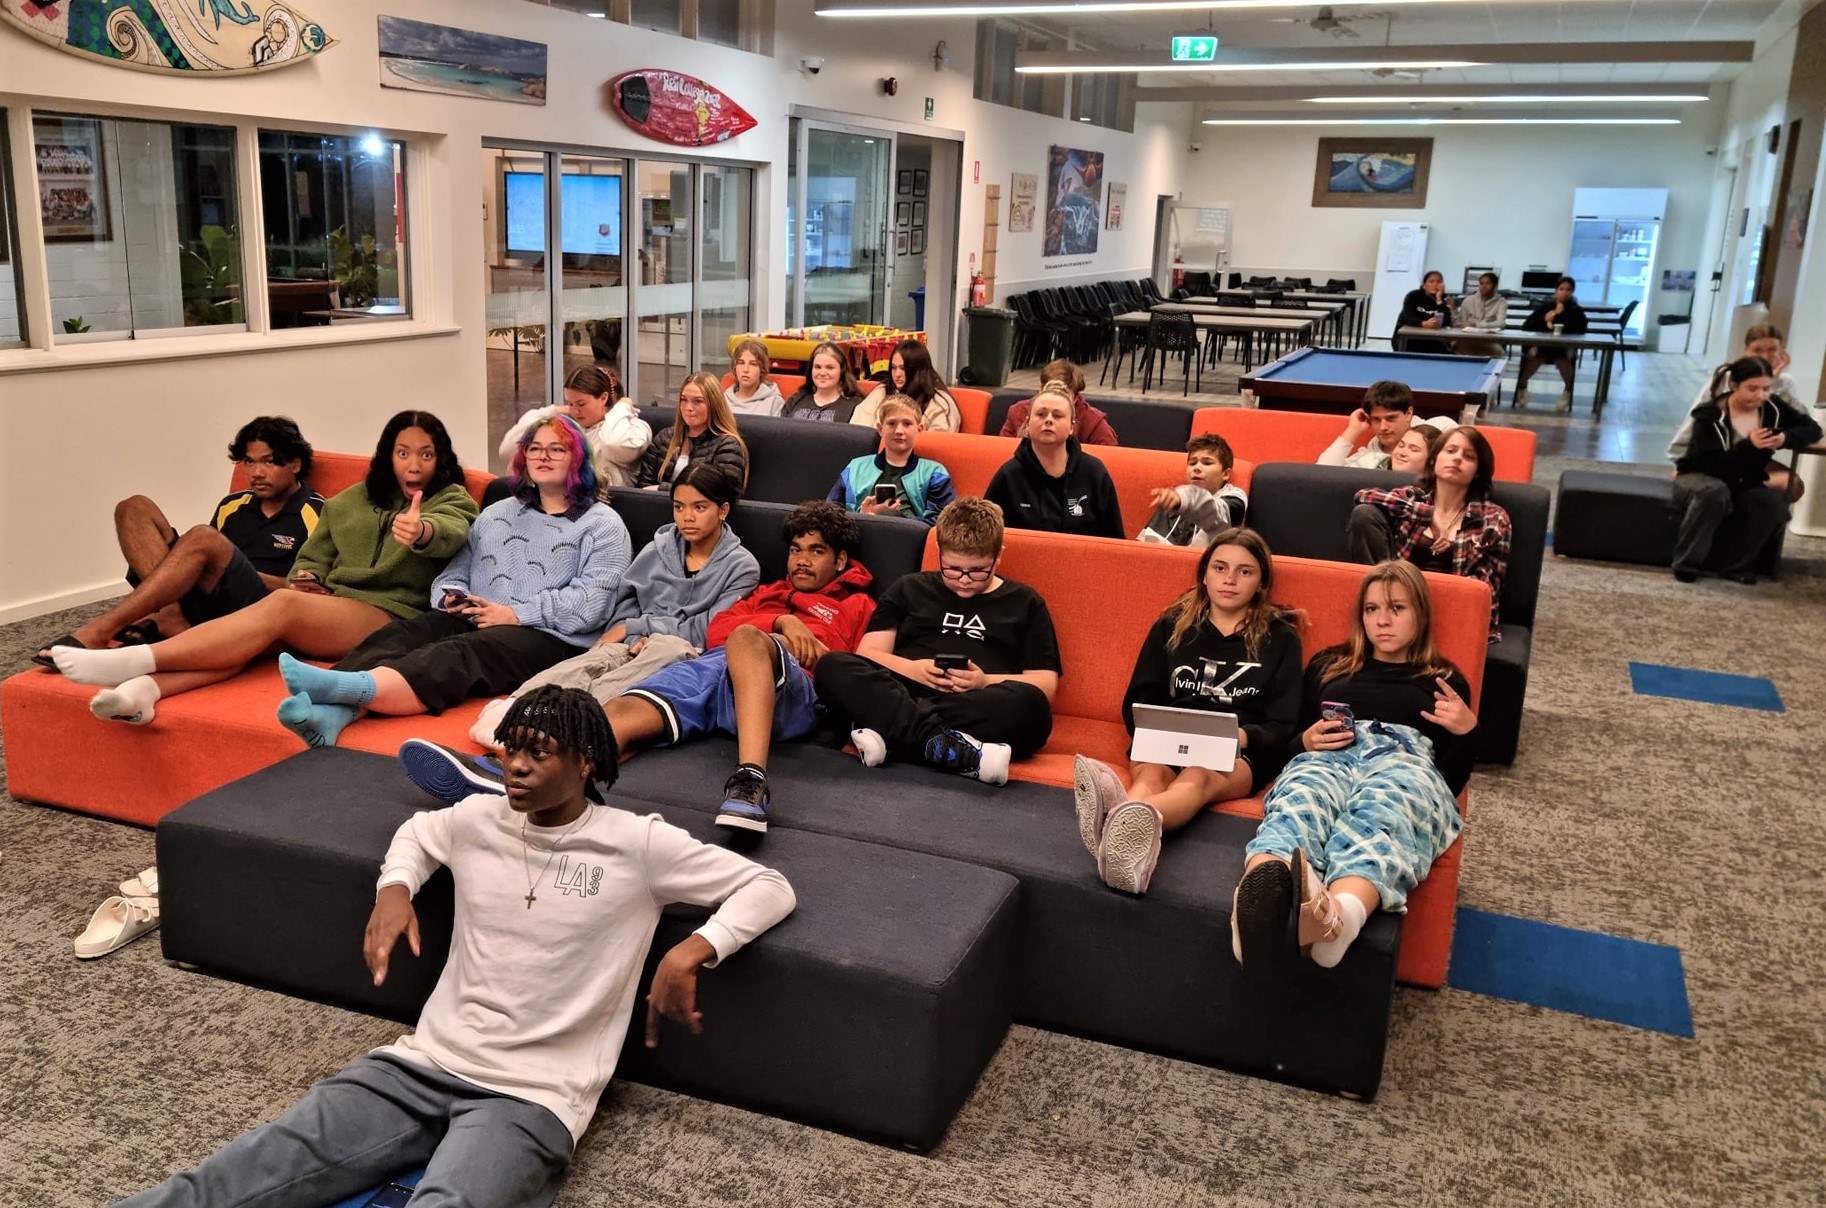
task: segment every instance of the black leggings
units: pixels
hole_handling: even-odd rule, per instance
[[[880,734],[895,759],[919,759],[929,738],[946,730],[961,730],[981,742],[1008,743],[1016,759],[1028,757],[1045,744],[1052,727],[1050,702],[1038,688],[1023,682],[1003,682],[960,693],[940,692],[905,678],[864,657],[835,651],[817,661],[814,679],[819,698],[848,729],[869,728]]]
[[[377,630],[334,666],[338,671],[368,671],[384,666],[400,673],[429,713],[437,714],[471,697],[509,694],[528,678],[581,652],[581,648],[538,629],[520,624],[477,628],[466,620],[441,610],[431,610],[409,619],[396,620]]]

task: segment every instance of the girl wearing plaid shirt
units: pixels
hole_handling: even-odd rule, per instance
[[[1426,570],[1478,579],[1488,584],[1492,593],[1489,642],[1500,641],[1498,614],[1503,579],[1513,536],[1508,512],[1489,498],[1495,463],[1488,441],[1473,427],[1458,427],[1448,434],[1429,467],[1420,472],[1414,485],[1389,489],[1367,488],[1356,493],[1356,505],[1348,521],[1347,538],[1353,559],[1372,564],[1396,557]]]

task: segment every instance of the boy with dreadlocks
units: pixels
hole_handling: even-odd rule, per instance
[[[643,963],[663,906],[675,902],[722,906],[659,962],[647,998],[646,1044],[657,1045],[661,1016],[702,1031],[695,1000],[696,970],[718,963],[791,913],[796,900],[784,877],[725,849],[703,844],[658,818],[591,803],[617,778],[617,746],[599,704],[583,691],[545,686],[518,699],[500,724],[506,793],[476,793],[448,808],[416,814],[398,829],[383,862],[363,948],[376,985],[383,983],[394,948],[402,936],[416,957],[421,940],[411,898],[440,865],[452,871],[457,905],[449,958],[412,1034],[352,1061],[273,1122],[241,1137],[191,1170],[123,1202],[134,1207],[246,1203],[285,1190],[286,1202],[333,1203],[423,1162],[428,1166],[415,1200],[546,1206],[555,1197],[621,1050]]]

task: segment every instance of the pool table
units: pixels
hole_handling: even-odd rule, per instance
[[[1466,407],[1493,406],[1503,365],[1503,359],[1429,354],[1309,347],[1298,350],[1241,379],[1239,388],[1252,393],[1261,408],[1345,415],[1360,405],[1365,391],[1374,381],[1394,380],[1406,383],[1414,394],[1417,418],[1445,415],[1460,420]]]
[[[858,325],[810,327],[767,333],[741,333],[729,337],[728,347],[732,354],[736,345],[747,339],[760,339],[768,348],[773,368],[804,374],[808,368],[806,363],[818,343],[829,342],[841,349],[850,361],[852,372],[861,379],[886,370],[895,345],[908,338],[926,342],[924,331],[903,331],[890,327]]]

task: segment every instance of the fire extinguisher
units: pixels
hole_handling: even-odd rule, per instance
[[[987,289],[986,280],[980,272],[972,277],[970,284],[970,306],[975,307],[981,307],[985,305],[987,300]]]
[[[1183,286],[1185,275],[1184,260],[1182,255],[1176,254],[1173,263],[1172,276],[1172,287],[1176,290]]]

